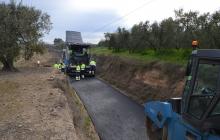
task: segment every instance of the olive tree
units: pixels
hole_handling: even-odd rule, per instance
[[[3,65],[3,69],[1,70],[8,71],[15,71],[14,62],[18,56],[22,55],[27,60],[31,58],[35,52],[37,53],[41,53],[42,51],[42,46],[39,40],[45,33],[49,33],[50,30],[52,26],[49,15],[39,10],[32,7],[25,6],[20,3],[17,4],[15,1],[11,1],[9,4],[3,3],[5,2],[0,3],[0,61]]]

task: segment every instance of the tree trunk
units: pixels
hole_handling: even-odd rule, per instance
[[[3,64],[2,72],[3,71],[8,71],[13,72],[18,71],[14,66],[13,60],[9,59],[4,59],[1,61]]]

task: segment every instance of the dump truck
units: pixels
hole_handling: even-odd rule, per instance
[[[145,109],[147,134],[150,140],[220,140],[220,50],[211,50],[201,49],[199,50],[193,50],[190,57],[186,70],[186,81],[182,97],[172,98],[167,100],[161,101],[149,101],[144,104]]]
[[[91,45],[87,43],[83,43],[82,39],[81,34],[80,32],[72,31],[66,31],[66,40],[65,44],[66,48],[63,51],[63,61],[65,65],[65,68],[61,71],[64,71],[67,75],[74,76],[76,75],[76,65],[84,63],[86,66],[84,75],[87,76],[95,76],[95,69],[89,64],[91,59],[90,49]]]

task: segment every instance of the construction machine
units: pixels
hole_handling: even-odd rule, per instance
[[[186,81],[182,97],[174,98],[162,101],[150,101],[144,104],[145,110],[146,120],[147,134],[150,140],[220,140],[220,50],[211,50],[201,49],[199,50],[193,50],[189,59],[186,71]]]
[[[90,64],[91,59],[90,50],[91,45],[87,43],[83,43],[81,32],[73,31],[66,31],[66,35],[65,48],[63,51],[63,62],[65,65],[65,67],[61,69],[62,71],[71,76],[75,76],[77,72],[76,71],[76,66],[78,65],[85,64],[86,66],[84,71],[83,69],[83,75],[88,76],[95,76],[95,74],[96,66]]]
[[[93,68],[94,66],[89,65],[91,57],[89,49],[90,49],[90,45],[81,43],[83,44],[68,43],[67,45],[66,43],[66,48],[63,53],[63,55],[65,67],[63,71],[68,75],[73,76],[75,76],[76,72],[76,65],[84,64],[86,65],[84,73],[85,76],[95,76],[94,68]]]

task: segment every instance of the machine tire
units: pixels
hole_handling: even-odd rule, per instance
[[[162,129],[156,128],[154,128],[153,123],[150,118],[146,117],[146,128],[148,140],[162,140],[163,133]]]

